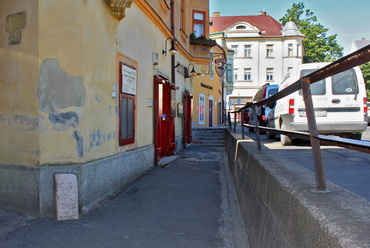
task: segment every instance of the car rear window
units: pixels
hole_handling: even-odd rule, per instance
[[[354,69],[349,69],[349,70],[342,72],[332,76],[332,94],[337,95],[358,94],[358,84],[356,76],[355,71]]]
[[[324,79],[310,85],[311,93],[313,95],[325,95],[326,93],[326,88],[325,79]],[[315,69],[306,69],[301,71],[301,77],[307,76],[317,70]],[[301,91],[300,89],[299,94],[302,95],[302,90]]]
[[[278,88],[273,88],[268,90],[268,94],[267,98],[268,98],[277,93],[278,92]]]

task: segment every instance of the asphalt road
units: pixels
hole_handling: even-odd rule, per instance
[[[355,151],[334,146],[321,145],[321,148],[324,168],[326,179],[354,193],[370,202],[370,154]],[[276,139],[272,140],[267,139],[265,135],[261,135],[261,140],[263,145],[262,149],[266,151],[272,150],[283,156],[312,171],[314,171],[312,154],[311,150],[310,141],[295,140],[292,146],[281,146],[278,135]],[[370,127],[368,127],[362,139],[370,142]],[[245,134],[255,140],[255,132],[250,132],[246,129]]]

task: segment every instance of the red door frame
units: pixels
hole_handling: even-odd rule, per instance
[[[171,108],[171,90],[176,89],[166,78],[159,76],[154,76],[154,120],[155,118],[154,127],[154,132],[155,138],[154,142],[155,146],[155,157],[157,163],[160,158],[167,156],[173,155],[175,150],[175,117]]]
[[[184,144],[186,144],[191,143],[192,139],[192,120],[193,110],[192,106],[193,106],[192,102],[193,96],[192,97],[189,91],[184,91],[184,139]]]

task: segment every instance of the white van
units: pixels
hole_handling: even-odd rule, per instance
[[[337,135],[342,137],[356,139],[360,140],[367,127],[367,101],[365,84],[360,68],[356,67],[342,72],[310,85],[315,113],[318,133],[329,135]],[[288,96],[278,100],[268,117],[268,126],[285,130],[302,131],[308,131],[308,126],[302,92],[301,90],[293,93]],[[300,65],[294,70],[290,72],[279,86],[280,91],[295,82],[300,78],[309,74],[330,63],[310,63]],[[285,135],[280,135],[282,146],[291,145],[292,139]],[[268,136],[272,134],[268,133]]]

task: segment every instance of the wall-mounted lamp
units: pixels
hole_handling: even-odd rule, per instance
[[[190,63],[188,66],[188,72],[189,70],[190,72],[190,77],[195,77],[197,74],[196,70],[195,72],[194,64]],[[190,71],[190,66],[192,66],[192,70]]]
[[[166,49],[162,50],[162,54],[166,54],[164,55],[167,56],[167,41],[170,40],[171,40],[171,48],[168,50],[171,55],[175,55],[177,52],[176,48],[175,47],[175,41],[177,41],[173,38],[167,38],[165,41],[165,48]]]

